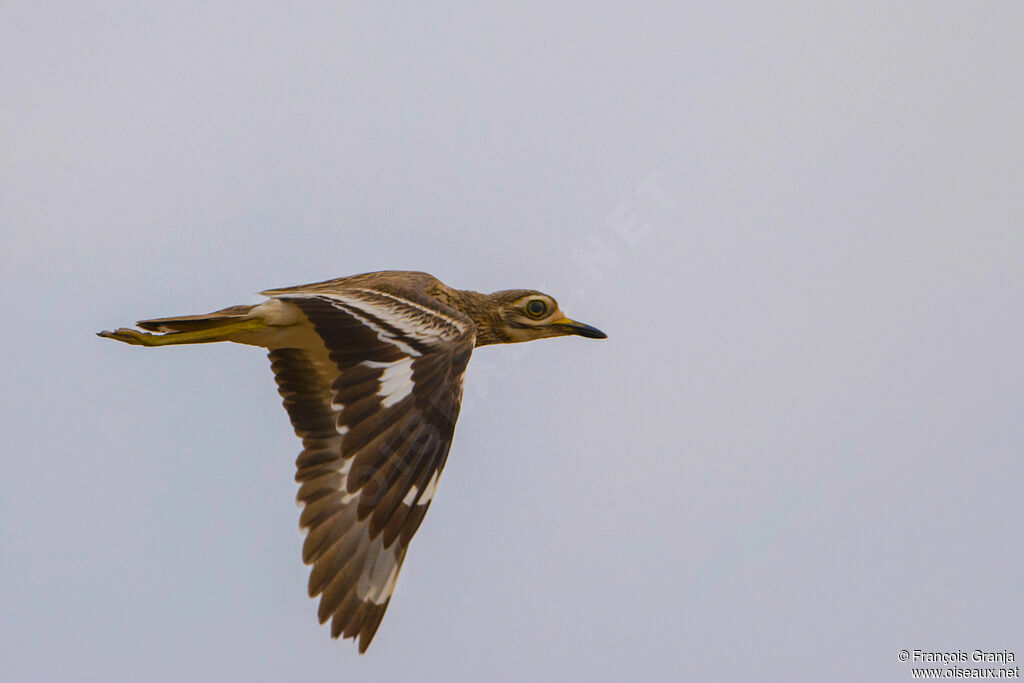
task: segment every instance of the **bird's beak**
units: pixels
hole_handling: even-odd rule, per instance
[[[589,325],[566,318],[563,318],[550,324],[564,334],[583,336],[588,338],[601,339],[607,338],[607,335],[598,329]]]

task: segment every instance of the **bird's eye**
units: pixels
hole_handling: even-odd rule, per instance
[[[539,319],[545,316],[548,310],[547,304],[542,299],[531,299],[526,305],[525,310],[527,315],[535,319]]]

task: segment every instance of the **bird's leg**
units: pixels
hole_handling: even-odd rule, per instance
[[[201,330],[160,334],[154,334],[127,328],[120,328],[114,331],[103,331],[96,334],[101,337],[114,339],[128,344],[153,347],[157,346],[170,345],[204,343],[227,341],[229,336],[241,332],[250,332],[266,327],[267,323],[263,320],[254,318],[226,324],[218,327]]]

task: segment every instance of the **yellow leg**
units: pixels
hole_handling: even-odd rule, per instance
[[[156,346],[184,344],[205,343],[225,341],[227,336],[239,332],[254,331],[265,327],[268,323],[259,319],[248,319],[241,321],[229,323],[219,327],[203,330],[161,334],[154,334],[127,328],[120,328],[114,331],[103,331],[96,334],[101,337],[114,339],[128,344],[155,347]]]

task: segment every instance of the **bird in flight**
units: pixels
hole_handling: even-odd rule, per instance
[[[303,448],[296,461],[301,528],[306,532],[301,557],[311,568],[308,586],[309,597],[320,597],[318,616],[321,624],[331,620],[331,637],[358,638],[359,652],[365,652],[388,606],[406,551],[432,500],[449,451],[462,396],[465,372],[473,347],[568,335],[605,339],[601,330],[565,317],[554,298],[537,291],[518,289],[485,294],[450,288],[427,273],[386,270],[262,292],[268,299],[260,304],[235,306],[207,314],[144,320],[136,324],[146,332],[124,328],[97,334],[140,347],[228,341],[267,348],[281,397]]]

